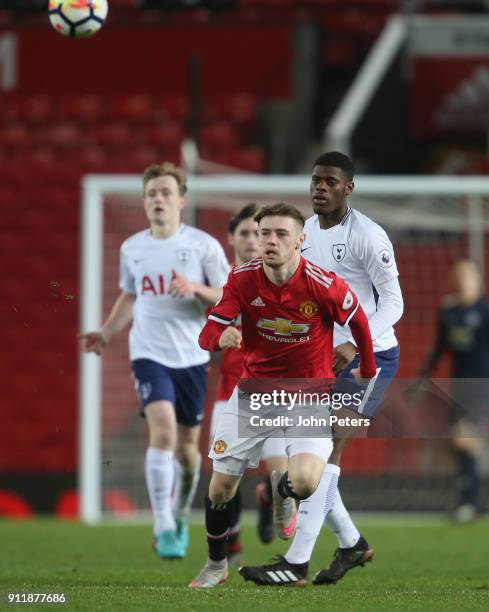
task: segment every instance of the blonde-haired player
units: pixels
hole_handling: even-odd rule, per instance
[[[181,216],[187,188],[186,176],[182,170],[170,163],[148,166],[143,175],[143,204],[150,227],[129,237],[122,245],[120,251],[120,294],[100,330],[81,334],[82,350],[100,355],[112,337],[132,322],[129,338],[129,352],[141,409],[148,425],[149,443],[145,460],[145,476],[154,519],[154,548],[161,558],[180,558],[185,556],[188,543],[187,518],[196,489],[200,471],[199,437],[204,405],[208,352],[198,346],[198,336],[206,320],[206,306],[216,304],[230,268],[221,245],[207,233],[182,223]],[[176,474],[180,494],[173,512],[171,497]]]

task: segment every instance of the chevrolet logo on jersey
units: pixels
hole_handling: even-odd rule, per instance
[[[310,328],[310,324],[295,323],[290,320],[276,317],[274,320],[268,319],[260,319],[257,324],[257,327],[270,331],[273,331],[276,335],[287,336],[292,336],[292,334],[306,334]]]

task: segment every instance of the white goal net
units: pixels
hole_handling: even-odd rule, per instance
[[[442,297],[449,289],[449,269],[458,256],[472,256],[484,271],[488,230],[489,179],[481,177],[360,177],[355,178],[356,188],[350,203],[384,226],[394,244],[405,301],[405,313],[397,328],[401,349],[400,378],[415,377],[432,343],[437,309]],[[149,509],[144,480],[145,422],[139,417],[127,353],[127,333],[121,333],[110,345],[101,360],[93,355],[82,355],[80,365],[80,479],[81,513],[84,520],[93,523],[105,517],[138,516]],[[436,510],[449,495],[448,478],[452,468],[443,441],[412,439],[364,439],[353,442],[346,454],[342,474],[347,499],[353,507],[398,510]],[[118,294],[118,267],[119,247],[125,238],[146,226],[142,205],[140,176],[94,176],[86,176],[83,181],[81,327],[84,331],[98,329]],[[263,204],[285,201],[299,207],[308,217],[311,213],[309,198],[309,177],[225,175],[190,177],[186,220],[216,236],[225,246],[228,219],[242,206],[251,201]],[[212,405],[216,371],[215,365],[211,370],[207,406]],[[202,449],[206,455],[208,410],[202,440]],[[208,462],[203,473],[210,472]]]

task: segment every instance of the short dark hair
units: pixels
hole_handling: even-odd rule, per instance
[[[295,207],[284,202],[280,202],[275,204],[262,207],[254,217],[255,220],[258,224],[263,218],[271,216],[278,216],[289,217],[297,221],[301,227],[304,227],[305,219],[301,212]]]
[[[242,221],[251,217],[254,217],[258,210],[258,205],[253,202],[246,205],[229,220],[228,230],[230,234],[234,234],[237,227]]]
[[[328,166],[338,168],[346,175],[349,180],[352,180],[354,176],[354,166],[352,160],[346,155],[342,153],[334,151],[327,152],[319,156],[314,163],[312,167],[319,166]]]

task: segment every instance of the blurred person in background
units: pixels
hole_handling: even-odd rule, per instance
[[[438,328],[433,348],[420,373],[422,378],[429,376],[444,353],[449,353],[451,357],[452,394],[457,406],[457,422],[454,427],[451,443],[458,466],[457,499],[452,518],[458,522],[467,522],[473,520],[480,509],[480,458],[484,433],[482,429],[486,422],[489,406],[489,395],[486,385],[480,380],[473,380],[474,384],[468,384],[467,379],[489,379],[489,301],[483,296],[480,272],[475,262],[470,259],[460,259],[453,265],[452,280],[454,293],[445,297],[441,304],[438,315]]]
[[[206,366],[210,355],[198,346],[198,336],[206,320],[206,307],[216,304],[230,269],[223,250],[215,238],[202,231],[181,222],[181,214],[186,202],[187,179],[183,171],[170,163],[148,166],[143,175],[144,208],[150,227],[129,237],[122,245],[120,251],[120,294],[100,330],[81,334],[82,350],[101,355],[112,337],[121,331],[132,321],[129,337],[129,352],[142,415],[148,424],[149,442],[145,460],[145,476],[154,519],[154,549],[161,558],[181,558],[185,556],[188,544],[188,517],[200,474],[199,436],[203,417],[206,385]],[[177,491],[176,506],[172,509],[172,489]]]

